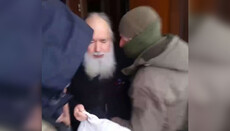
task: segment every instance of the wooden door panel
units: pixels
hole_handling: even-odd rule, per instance
[[[150,6],[156,10],[160,16],[162,20],[162,30],[163,34],[171,33],[174,34],[178,35],[186,41],[188,41],[188,0],[130,0],[130,9],[132,9],[139,6],[145,5]]]
[[[72,11],[80,17],[83,18],[85,18],[87,14],[87,0],[66,0],[66,3]]]

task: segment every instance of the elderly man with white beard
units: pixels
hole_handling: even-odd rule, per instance
[[[93,38],[89,46],[84,58],[82,65],[76,73],[74,77],[68,90],[70,93],[74,95],[74,99],[70,103],[71,125],[72,123],[73,131],[77,129],[80,122],[86,120],[87,116],[82,112],[86,111],[90,113],[94,114],[100,118],[105,118],[110,119],[113,117],[121,117],[125,119],[130,119],[130,104],[129,99],[127,94],[128,88],[128,83],[126,79],[122,76],[116,75],[120,73],[116,69],[116,64],[113,43],[114,36],[111,27],[111,23],[108,17],[103,13],[92,13],[86,18],[86,22],[94,31]]]

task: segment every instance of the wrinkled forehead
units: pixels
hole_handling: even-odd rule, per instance
[[[100,18],[90,18],[86,20],[86,23],[94,30],[93,39],[111,39],[111,34],[110,30],[111,30],[107,22]]]

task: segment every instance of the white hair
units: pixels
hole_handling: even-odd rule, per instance
[[[112,30],[111,27],[111,22],[108,16],[104,13],[97,13],[93,12],[95,13],[90,13],[86,19],[86,20],[90,18],[97,17],[101,18],[102,19],[107,23],[109,27],[110,39],[111,39],[110,42],[111,47],[110,52],[106,53],[104,53],[104,57],[99,59],[96,59],[92,56],[86,52],[84,58],[84,59],[83,66],[84,64],[86,74],[88,75],[90,79],[92,79],[99,75],[99,79],[107,79],[113,77],[113,75],[116,69],[116,64],[114,52],[114,47],[113,43],[114,39],[114,35]]]
[[[108,25],[109,26],[109,30],[110,36],[112,41],[114,41],[114,34],[112,30],[112,25],[111,21],[107,15],[105,13],[101,12],[100,13],[96,12],[92,12],[91,14],[90,12],[86,18],[86,20],[92,18],[96,18],[94,17],[99,18],[100,18],[104,20]]]
[[[88,75],[90,79],[92,79],[99,75],[99,79],[107,79],[113,77],[114,73],[116,69],[116,63],[114,55],[114,53],[111,49],[111,51],[107,53],[104,53],[104,57],[99,59],[96,59],[91,55],[87,53],[85,53],[84,60],[83,66],[84,64],[86,74]]]

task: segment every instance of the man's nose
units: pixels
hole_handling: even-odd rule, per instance
[[[121,37],[119,44],[120,48],[122,48],[124,46],[125,42]]]
[[[97,41],[95,44],[95,50],[96,52],[100,52],[100,45]]]

